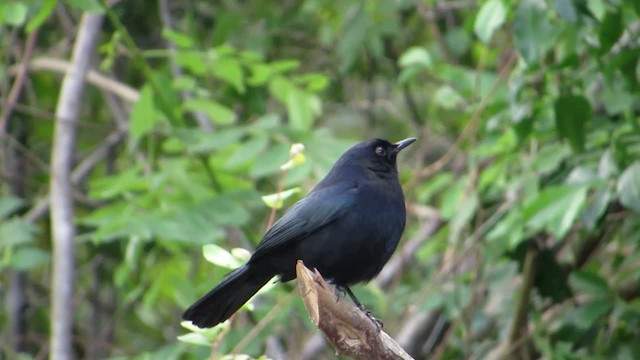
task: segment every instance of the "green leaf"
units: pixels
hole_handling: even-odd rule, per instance
[[[558,239],[562,239],[573,225],[577,218],[583,205],[585,202],[588,188],[586,186],[572,185],[557,186],[549,187],[545,189],[532,199],[525,203],[523,211],[524,218],[528,227],[535,231],[545,230],[551,233]]]
[[[247,84],[254,86],[260,86],[266,83],[270,78],[274,72],[270,66],[265,64],[254,64],[249,67],[251,72],[251,76],[247,80]]]
[[[192,332],[196,332],[209,339],[209,345],[212,345],[213,340],[217,339],[222,331],[228,331],[229,326],[229,322],[225,322],[214,327],[210,328],[200,328],[195,325],[190,321],[181,321],[180,325],[188,330]]]
[[[593,328],[596,324],[596,322],[612,310],[614,304],[613,300],[600,298],[598,299],[594,299],[575,309],[573,313],[574,322],[579,327],[585,329]]]
[[[465,193],[464,198],[459,205],[457,210],[450,221],[450,226],[449,241],[452,243],[461,243],[460,235],[466,226],[471,224],[473,215],[475,214],[479,203],[479,199],[475,191],[470,193]]]
[[[228,83],[234,87],[238,93],[243,94],[245,91],[244,76],[241,65],[238,60],[230,58],[222,58],[214,61],[212,65],[212,72],[214,76]]]
[[[465,191],[467,190],[467,184],[468,180],[465,176],[465,178],[460,178],[449,186],[441,195],[440,206],[440,213],[443,218],[449,220],[453,218],[457,212],[459,206],[461,202],[464,198]]]
[[[636,161],[629,166],[620,176],[617,183],[617,188],[619,200],[622,205],[637,212],[640,212],[640,162]]]
[[[607,179],[611,178],[616,175],[619,174],[620,170],[619,168],[612,149],[608,148],[610,149],[605,150],[600,159],[598,166],[598,176],[602,179]]]
[[[161,121],[160,117],[155,108],[153,91],[150,85],[148,84],[143,86],[138,101],[134,104],[131,112],[129,132],[131,139],[131,145],[135,148],[140,139],[151,130],[153,129],[155,124]]]
[[[444,109],[450,110],[458,107],[464,103],[464,98],[454,89],[448,85],[443,85],[438,88],[433,96],[433,101],[438,105]]]
[[[606,87],[602,93],[601,97],[602,103],[604,106],[608,115],[614,115],[623,114],[629,109],[633,108],[633,105],[637,98],[631,93],[627,91],[623,90],[615,89],[610,87]]]
[[[200,98],[188,99],[183,104],[183,109],[191,111],[200,111],[208,115],[213,123],[219,125],[232,125],[236,120],[236,115],[234,111],[223,105],[211,100]]]
[[[295,194],[299,193],[302,190],[298,187],[288,189],[280,192],[268,195],[265,195],[261,197],[264,203],[269,207],[273,209],[279,209],[283,207],[284,201]]]
[[[622,17],[622,13],[620,11],[616,12],[607,12],[604,18],[601,23],[599,34],[600,46],[600,53],[603,54],[608,52],[618,40],[624,31],[624,22]]]
[[[309,130],[313,122],[313,115],[310,102],[306,94],[300,90],[295,88],[288,92],[286,102],[289,121],[294,129],[303,130]]]
[[[176,31],[169,28],[163,28],[161,35],[163,38],[171,42],[180,48],[189,48],[193,47],[194,42],[192,38],[185,34]]]
[[[613,294],[613,293],[606,280],[598,274],[594,272],[586,270],[579,270],[573,272],[570,276],[569,281],[572,287],[576,290],[578,290],[598,298],[606,298]]]
[[[7,3],[0,5],[0,24],[3,22],[9,25],[16,27],[22,26],[26,20],[27,16],[28,8],[23,2],[12,1]]]
[[[281,60],[272,62],[269,64],[271,68],[274,72],[282,74],[296,69],[300,66],[300,62],[297,60],[292,60],[289,59],[285,60]]]
[[[417,66],[421,67],[428,68],[432,65],[432,61],[431,57],[429,53],[425,48],[421,47],[411,47],[406,51],[402,54],[399,60],[399,65],[402,67]]]
[[[346,21],[341,30],[343,35],[337,38],[337,44],[332,44],[340,60],[341,60],[340,71],[345,72],[350,69],[353,64],[361,53],[365,46],[370,33],[369,18],[363,5],[354,6],[353,12],[350,16],[349,21]]]
[[[59,0],[44,0],[42,5],[37,12],[28,22],[25,29],[27,33],[30,33],[41,26],[49,17],[55,8]]]
[[[507,8],[502,0],[489,0],[483,4],[479,11],[474,24],[474,31],[478,38],[485,43],[489,43],[494,32],[503,25],[506,19],[507,12]]]
[[[514,34],[516,47],[526,62],[530,64],[537,64],[544,56],[553,42],[553,37],[554,33],[545,3],[541,0],[525,0],[520,3],[516,12],[514,23]]]
[[[612,197],[609,189],[603,188],[604,189],[599,189],[591,196],[591,200],[589,206],[584,209],[581,219],[585,224],[587,228],[591,230],[595,230],[599,220],[605,212],[610,202]]]
[[[261,157],[260,161],[256,162],[249,174],[254,177],[262,177],[280,171],[280,166],[288,161],[289,157],[289,151],[290,147],[288,144],[280,143],[270,147]]]
[[[290,82],[289,80],[284,77],[280,76],[275,76],[269,83],[269,90],[272,95],[278,99],[281,103],[286,103],[289,93],[295,90],[295,85]]]
[[[19,209],[23,206],[24,202],[23,200],[17,197],[13,196],[6,196],[0,198],[0,219],[6,218],[10,216]],[[0,235],[0,239],[4,239],[1,237]]]
[[[329,79],[324,75],[317,73],[309,73],[294,77],[295,81],[307,91],[316,93],[324,90],[329,84]]]
[[[439,194],[451,184],[455,177],[449,172],[444,171],[440,171],[419,187],[417,191],[417,197],[419,202],[423,203],[427,203],[431,201],[432,197],[436,196]]]
[[[604,0],[591,0],[586,2],[586,6],[579,6],[578,9],[579,12],[585,15],[592,15],[596,19],[600,21],[603,20],[607,9],[607,5]],[[579,5],[581,3],[576,3]]]
[[[84,12],[90,12],[101,13],[105,11],[98,0],[62,0],[71,7]]]
[[[127,193],[147,190],[149,185],[148,180],[141,175],[141,169],[137,166],[131,166],[113,175],[97,177],[91,179],[89,188],[90,188],[89,194],[90,198],[98,200],[105,200],[112,199]],[[107,206],[102,209],[108,208]]]
[[[554,106],[555,111],[556,127],[558,134],[560,138],[568,140],[572,148],[576,152],[582,152],[585,147],[586,136],[585,127],[586,123],[591,119],[592,111],[589,101],[584,96],[570,95],[564,95],[556,99]]]
[[[259,135],[253,137],[247,141],[241,144],[238,148],[228,159],[225,164],[225,166],[230,167],[234,167],[252,159],[254,160],[258,159],[258,157],[267,147],[269,143],[269,137],[265,135]]]
[[[464,26],[458,26],[460,27],[448,28],[445,34],[445,41],[447,48],[451,51],[454,56],[460,57],[464,56],[469,50],[471,42],[472,35],[467,32],[464,28]]]
[[[576,8],[573,0],[554,0],[554,5],[555,9],[559,16],[568,21],[574,23],[578,21],[578,16]]]
[[[211,347],[213,343],[212,340],[197,332],[191,332],[193,333],[189,333],[182,335],[178,336],[177,339],[183,342],[196,345],[200,345],[204,346]]]
[[[175,90],[183,90],[196,91],[198,87],[196,77],[189,75],[182,75],[172,79],[172,85]]]
[[[0,222],[0,248],[15,245],[29,243],[33,241],[35,236],[38,231],[38,227],[30,221],[17,218],[4,222]]]
[[[425,311],[429,311],[438,309],[442,307],[446,301],[445,297],[441,292],[437,291],[431,291],[428,295],[424,297],[424,300],[419,303],[420,310]]]
[[[230,269],[235,269],[242,265],[242,262],[233,256],[230,252],[223,248],[217,245],[213,244],[207,244],[202,247],[203,255],[206,260],[213,264]]]
[[[505,251],[513,249],[520,245],[525,238],[524,229],[524,223],[522,217],[522,213],[518,208],[514,208],[506,214],[503,218],[499,220],[491,230],[487,233],[486,238],[488,241],[487,251],[490,252],[496,257],[503,254]]]
[[[50,254],[38,248],[32,247],[20,247],[12,254],[11,254],[9,258],[8,267],[18,270],[29,270],[37,268],[48,264],[50,260]]]
[[[178,51],[175,56],[175,60],[178,65],[190,71],[195,75],[203,76],[207,74],[207,63],[204,57],[201,53],[190,51]]]

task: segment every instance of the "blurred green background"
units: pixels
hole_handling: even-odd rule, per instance
[[[400,157],[399,167],[408,207],[407,227],[393,264],[376,281],[353,289],[384,323],[386,331],[417,359],[638,359],[640,352],[640,3],[636,0],[517,0],[251,1],[113,1],[107,13],[98,0],[3,0],[0,4],[0,104],[5,110],[22,65],[29,63],[20,94],[1,126],[0,275],[0,359],[39,359],[48,357],[51,277],[52,257],[50,222],[44,200],[49,190],[51,152],[56,104],[82,12],[97,11],[105,15],[79,117],[74,188],[76,236],[73,350],[77,358],[185,359],[218,358],[233,352],[256,358],[319,359],[336,357],[310,322],[293,283],[269,287],[228,324],[199,333],[180,325],[180,313],[248,255],[237,247],[251,251],[263,235],[273,208],[278,214],[307,193],[348,146],[376,136],[395,141],[414,135],[420,140]],[[281,171],[294,142],[306,147],[291,170]],[[291,189],[277,201],[260,197]]]

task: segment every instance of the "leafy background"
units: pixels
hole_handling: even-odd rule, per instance
[[[117,2],[107,10],[97,1],[61,0],[4,1],[0,5],[0,95],[4,109],[21,64],[31,62],[22,94],[3,126],[0,210],[0,292],[6,305],[0,314],[3,357],[29,359],[48,356],[50,273],[52,258],[47,206],[54,113],[63,73],[82,11],[104,12],[106,17],[83,104],[78,133],[75,186],[77,236],[74,349],[79,358],[198,358],[233,353],[255,357],[334,358],[311,325],[292,284],[271,286],[228,324],[202,332],[179,324],[180,312],[243,260],[261,238],[273,208],[279,212],[304,195],[349,145],[374,136],[395,140],[415,135],[420,141],[402,156],[400,168],[408,206],[408,225],[391,273],[355,291],[385,323],[385,329],[417,358],[450,359],[469,358],[640,359],[640,123],[640,2],[635,0],[341,1],[233,2],[140,0]],[[282,170],[294,142],[305,145],[288,170]],[[16,313],[10,306],[15,295],[25,296],[26,306]],[[279,197],[260,198],[290,189]]]

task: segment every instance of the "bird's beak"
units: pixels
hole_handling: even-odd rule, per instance
[[[395,145],[395,148],[393,152],[397,154],[399,152],[403,149],[410,145],[417,140],[416,138],[412,137],[397,142],[393,145]]]

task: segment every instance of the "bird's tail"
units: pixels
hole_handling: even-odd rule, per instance
[[[190,320],[195,325],[201,328],[212,327],[226,320],[230,317],[273,277],[274,275],[252,269],[249,265],[245,265],[232,272],[223,279],[221,283],[198,300],[186,310],[182,316],[182,320]]]

